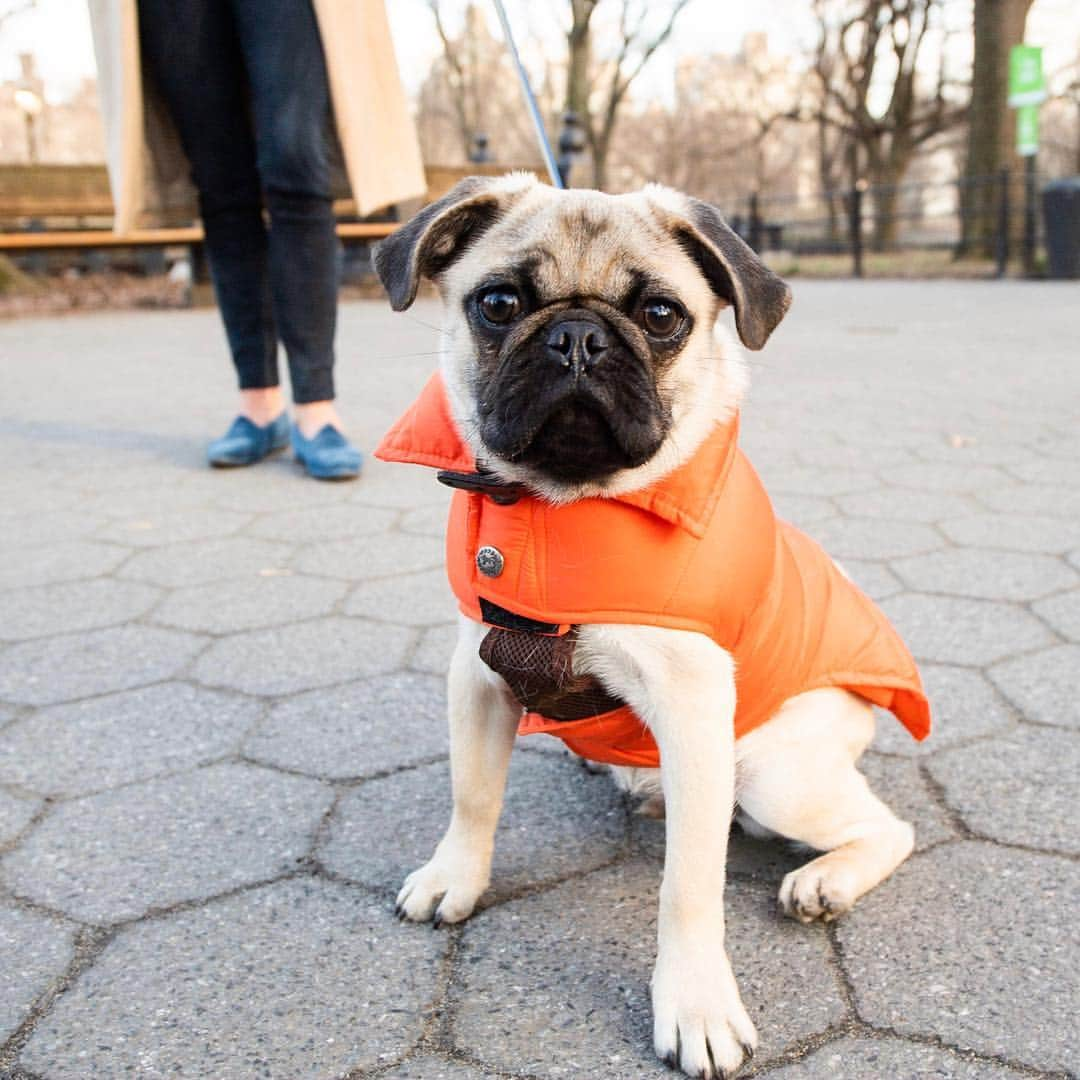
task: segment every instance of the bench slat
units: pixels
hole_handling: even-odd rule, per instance
[[[0,251],[18,251],[75,248],[97,248],[187,245],[203,242],[203,230],[198,227],[141,230],[121,235],[107,230],[82,230],[0,233]],[[399,223],[381,222],[377,223],[341,223],[337,225],[337,235],[344,239],[377,239],[387,236],[397,228]]]

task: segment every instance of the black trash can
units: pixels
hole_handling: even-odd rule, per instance
[[[1048,268],[1048,276],[1053,279],[1080,279],[1080,177],[1071,177],[1050,182],[1043,187],[1042,198]]]

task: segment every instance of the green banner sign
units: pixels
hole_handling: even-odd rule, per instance
[[[1035,104],[1019,106],[1016,111],[1017,124],[1016,129],[1016,148],[1019,156],[1032,156],[1037,153],[1039,141],[1039,106]]]
[[[1009,88],[1008,104],[1013,107],[1037,105],[1046,100],[1047,94],[1042,62],[1042,47],[1017,44],[1010,49],[1009,62]]]

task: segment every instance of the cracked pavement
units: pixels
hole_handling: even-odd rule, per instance
[[[443,676],[453,638],[453,605],[441,571],[444,494],[427,470],[368,461],[359,483],[329,486],[305,479],[287,457],[224,474],[202,466],[203,443],[226,424],[231,377],[215,312],[98,314],[0,323],[0,967],[0,1075],[18,1080],[108,1077],[289,1078],[645,1078],[672,1075],[651,1056],[648,991],[664,827],[634,815],[605,776],[590,775],[549,740],[518,740],[489,892],[472,921],[448,930],[398,924],[391,911],[401,877],[428,856],[449,815]],[[920,661],[935,709],[936,735],[919,747],[885,714],[864,767],[879,794],[917,826],[917,853],[834,927],[804,927],[778,916],[774,895],[798,854],[733,832],[727,893],[729,948],[762,1044],[748,1074],[781,1078],[1013,1078],[1074,1076],[1080,1067],[1080,946],[1075,929],[1080,857],[1080,294],[1073,283],[794,283],[794,311],[753,369],[743,442],[781,512],[820,539],[893,619]],[[356,441],[370,448],[433,368],[438,306],[427,300],[401,317],[372,301],[341,307],[338,368],[342,408]]]

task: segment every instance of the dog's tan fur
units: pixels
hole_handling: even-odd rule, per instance
[[[486,466],[556,502],[621,493],[646,486],[690,458],[714,424],[739,407],[746,381],[740,351],[716,320],[723,305],[675,232],[687,219],[687,201],[677,193],[653,186],[632,195],[610,196],[584,191],[559,193],[518,175],[474,188],[470,196],[495,203],[497,216],[436,278],[446,304],[441,364],[455,420]],[[818,690],[789,700],[767,724],[734,742],[735,683],[731,656],[703,635],[648,626],[592,625],[582,627],[575,663],[632,706],[654,734],[661,751],[661,771],[613,769],[622,786],[664,802],[667,844],[660,902],[657,960],[652,983],[655,1051],[693,1076],[730,1075],[754,1049],[757,1035],[742,1003],[724,947],[723,899],[727,837],[735,805],[749,831],[782,835],[825,853],[785,877],[779,896],[785,912],[803,921],[836,918],[890,873],[911,851],[914,833],[871,793],[855,763],[874,734],[869,704],[842,690]],[[625,291],[627,267],[646,267],[667,282],[695,319],[693,334],[663,378],[672,407],[672,427],[658,453],[641,467],[619,471],[601,482],[564,485],[488,455],[477,437],[475,350],[462,300],[490,271],[528,259],[543,300],[587,296],[607,300]],[[448,677],[453,810],[449,827],[430,861],[408,877],[397,900],[407,918],[452,923],[468,918],[488,884],[494,837],[520,706],[477,655],[483,628],[464,619]],[[740,330],[751,315],[736,304]]]

